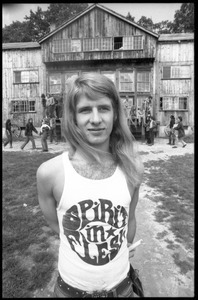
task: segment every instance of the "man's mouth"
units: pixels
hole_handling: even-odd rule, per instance
[[[88,131],[97,131],[95,132],[100,131],[104,130],[104,128],[90,128],[92,129],[88,129]]]

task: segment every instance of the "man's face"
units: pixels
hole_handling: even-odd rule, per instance
[[[114,112],[112,104],[110,99],[106,97],[100,98],[96,100],[89,100],[86,96],[82,95],[77,101],[76,110],[76,119],[77,125],[83,135],[86,142],[90,145],[101,150],[105,151],[109,151],[109,145],[110,135],[112,131],[114,119]]]

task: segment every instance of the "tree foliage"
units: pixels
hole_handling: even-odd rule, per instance
[[[126,17],[126,19],[128,19],[130,21],[134,22],[135,21],[135,17],[132,17],[132,15],[130,13],[129,11]]]
[[[88,7],[88,3],[51,3],[46,11],[42,11],[42,10],[39,6],[36,12],[30,11],[30,15],[25,17],[25,22],[14,21],[11,25],[3,27],[2,33],[3,39],[3,43],[16,42],[26,42],[37,41],[45,35],[50,32],[50,24],[54,24],[56,27],[66,22],[71,19],[84,10]],[[142,16],[137,23],[146,29],[151,30],[159,34],[168,33],[194,32],[194,3],[183,3],[180,9],[175,12],[174,18],[173,22],[167,20],[156,23],[153,23],[152,19]],[[135,17],[133,17],[129,11],[126,17],[129,21],[135,22]]]
[[[2,29],[3,43],[16,42],[31,42],[37,41],[45,35],[50,31],[50,24],[52,23],[58,26],[66,22],[82,11],[88,7],[88,3],[51,3],[46,11],[43,11],[39,6],[36,12],[30,11],[30,15],[24,17],[25,21],[21,22],[17,21],[8,26],[4,26],[6,27]]]
[[[177,33],[186,32],[194,32],[194,3],[183,3],[181,6],[180,10],[175,11],[173,26],[173,32]]]

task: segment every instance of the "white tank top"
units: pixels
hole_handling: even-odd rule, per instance
[[[127,246],[128,214],[131,199],[124,174],[118,166],[113,175],[105,179],[98,180],[85,178],[76,172],[69,159],[67,151],[62,154],[64,168],[65,180],[63,191],[57,210],[57,214],[60,228],[60,241],[58,267],[59,272],[63,280],[74,287],[88,292],[92,292],[96,290],[109,290],[125,278],[129,269],[129,254]]]

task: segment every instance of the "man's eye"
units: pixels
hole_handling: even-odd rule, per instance
[[[110,110],[109,107],[100,107],[99,110],[102,111],[109,111]]]
[[[79,110],[79,113],[86,113],[90,112],[91,109],[89,108],[83,108]]]

